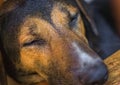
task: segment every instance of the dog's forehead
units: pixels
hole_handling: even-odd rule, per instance
[[[25,0],[27,1],[23,1],[25,2],[21,4],[23,5],[19,4],[21,5],[18,4],[19,6],[15,8],[16,9],[12,11],[17,14],[19,15],[16,17],[20,16],[24,16],[31,15],[35,16],[35,14],[40,13],[40,15],[41,17],[47,19],[45,18],[50,18],[50,16],[51,12],[56,4],[58,4],[59,7],[64,5],[65,6],[70,5],[75,7],[76,6],[77,7],[74,0]]]
[[[59,8],[64,7],[64,8],[70,10],[68,11],[76,12],[76,7],[74,6],[76,6],[75,2],[72,0],[33,0],[35,1],[31,0],[26,0],[26,1],[19,5],[19,3],[16,7],[16,8],[7,13],[7,15],[5,15],[5,19],[3,21],[2,34],[4,38],[4,34],[8,33],[7,34],[6,36],[11,37],[9,36],[14,37],[16,34],[17,36],[21,32],[20,30],[25,28],[22,28],[26,21],[29,21],[28,17],[29,18],[33,18],[34,20],[34,17],[39,19],[40,20],[46,21],[46,22],[52,26],[54,25],[52,24],[59,24],[59,21],[61,21],[57,19],[61,19],[60,15],[61,16],[63,15],[62,19],[64,17],[64,13],[61,13],[63,12],[59,10]],[[66,19],[70,17],[66,17],[65,20],[68,20]],[[50,16],[53,15],[55,16]],[[72,3],[73,1],[74,3]],[[33,19],[32,21],[34,21]]]
[[[16,7],[14,7],[14,9],[7,13],[8,16],[4,18],[8,19],[6,21],[7,26],[6,24],[7,27],[6,28],[10,27],[9,28],[13,25],[15,26],[13,27],[18,26],[20,25],[18,24],[20,24],[24,21],[25,17],[30,16],[37,16],[45,20],[50,23],[52,21],[51,18],[51,13],[54,9],[56,5],[56,3],[58,7],[65,6],[63,7],[68,6],[70,6],[77,7],[77,6],[74,0],[25,0],[27,1],[21,0],[24,2],[21,4],[17,3]]]

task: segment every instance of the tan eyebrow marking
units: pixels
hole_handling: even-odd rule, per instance
[[[59,3],[58,3],[54,5],[53,8],[52,12],[51,13],[51,18],[54,24],[58,27],[67,26],[66,22],[67,24],[69,22],[69,18],[67,12],[64,12],[67,11],[68,11],[71,16],[76,14],[77,10],[78,12],[77,8],[73,7],[73,6]],[[64,9],[65,11],[63,11]]]
[[[36,36],[40,37],[41,35],[42,38],[49,39],[50,36],[44,36],[47,35],[51,35],[49,34],[54,35],[55,33],[55,31],[51,24],[44,20],[45,19],[41,19],[34,17],[29,17],[31,18],[27,18],[24,23],[20,28],[21,30],[20,31],[19,38],[19,42],[22,43],[23,43],[28,40],[28,41],[34,39],[35,39]],[[33,26],[34,25],[36,26]],[[32,27],[34,28],[31,28]]]

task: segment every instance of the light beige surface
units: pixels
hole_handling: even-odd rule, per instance
[[[120,85],[120,50],[118,51],[114,54],[108,58],[104,61],[107,65],[109,70],[109,78],[105,85]]]

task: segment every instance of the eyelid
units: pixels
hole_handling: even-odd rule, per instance
[[[75,12],[77,13],[71,14],[71,18],[73,18],[77,16],[78,16],[79,12]]]
[[[77,13],[73,15],[72,14],[71,18],[72,22],[75,18],[76,20],[78,16],[78,13]]]
[[[42,39],[34,39],[36,40],[31,40],[24,43],[23,43],[22,47],[30,46],[33,45],[37,45],[41,46],[45,44],[46,44],[46,40]]]
[[[74,27],[76,24],[78,19],[79,13],[80,12],[75,13],[77,14],[71,15],[70,20],[70,24],[69,22],[70,27]]]

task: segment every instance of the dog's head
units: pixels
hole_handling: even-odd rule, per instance
[[[1,31],[0,29],[1,44],[2,48],[1,49],[4,60],[5,67],[8,74],[13,78],[19,82],[27,84],[31,84],[38,83],[44,81],[48,82],[49,85],[99,85],[103,84],[106,79],[107,75],[107,71],[106,67],[98,55],[89,48],[88,42],[85,36],[85,29],[83,19],[84,12],[79,9],[79,5],[73,0],[10,0],[4,4],[2,9],[1,10]]]

